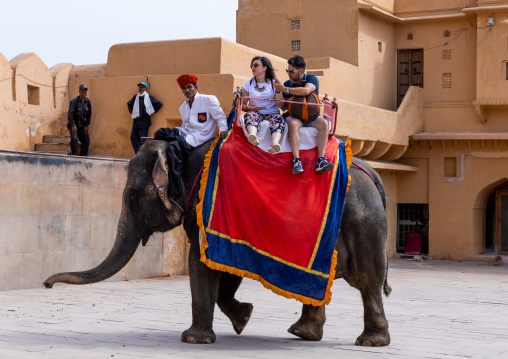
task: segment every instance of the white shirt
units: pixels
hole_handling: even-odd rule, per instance
[[[188,99],[181,105],[179,109],[182,119],[182,126],[177,128],[191,146],[196,147],[215,137],[216,128],[218,123],[220,132],[228,131],[226,116],[220,106],[218,99],[212,95],[203,95],[196,93],[191,108]]]
[[[241,87],[248,92],[250,97],[259,97],[269,99],[275,99],[275,90],[273,85],[271,81],[263,83],[258,83],[254,78],[248,81]],[[256,99],[249,99],[249,105],[256,105],[260,107],[267,107],[259,111],[260,114],[274,114],[272,113],[280,114],[279,108],[276,105],[275,101],[262,100]]]

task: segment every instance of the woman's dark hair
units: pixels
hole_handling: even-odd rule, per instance
[[[306,63],[303,57],[299,55],[296,55],[292,57],[287,61],[290,66],[291,64],[294,68],[299,69],[306,69]]]
[[[255,62],[253,61],[259,60],[262,64],[262,66],[266,66],[267,68],[266,72],[265,73],[265,81],[274,80],[276,76],[272,65],[270,60],[268,58],[260,56],[255,56],[251,61],[251,65]]]

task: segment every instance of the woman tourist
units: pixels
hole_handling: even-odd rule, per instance
[[[280,146],[279,142],[286,125],[284,120],[280,113],[279,107],[283,106],[283,102],[272,101],[275,100],[283,100],[282,94],[275,91],[274,84],[277,80],[270,60],[265,57],[256,56],[252,60],[250,66],[254,77],[242,86],[243,95],[249,97],[255,97],[255,99],[250,98],[244,99],[242,106],[242,110],[246,112],[244,116],[245,124],[248,134],[248,142],[255,146],[259,145],[257,135],[261,121],[269,121],[272,143],[268,150],[271,153],[276,153],[280,151]]]

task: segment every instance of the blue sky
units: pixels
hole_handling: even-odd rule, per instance
[[[21,53],[34,52],[50,67],[58,63],[72,63],[76,65],[106,63],[109,47],[118,43],[213,37],[222,37],[236,42],[236,11],[238,7],[238,0],[101,0],[73,1],[65,0],[14,0],[2,3],[2,25],[0,29],[0,52],[9,60]]]

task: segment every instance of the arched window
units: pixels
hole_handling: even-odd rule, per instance
[[[450,31],[446,30],[445,32],[444,30],[443,37],[450,37]]]
[[[407,40],[413,40],[413,34],[412,33],[408,33],[407,38]]]

